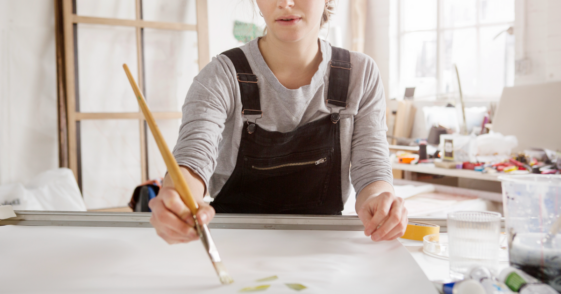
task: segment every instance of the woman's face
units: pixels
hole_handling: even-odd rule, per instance
[[[296,42],[308,37],[316,39],[319,33],[321,19],[327,0],[256,0],[258,6],[267,24],[267,34],[272,35],[277,39],[284,42]]]

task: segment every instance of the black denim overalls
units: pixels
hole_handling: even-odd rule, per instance
[[[248,120],[244,123],[236,165],[229,179],[211,204],[218,213],[294,214],[340,214],[343,209],[341,185],[341,157],[339,119],[339,111],[347,106],[347,97],[351,65],[349,50],[332,47],[332,56],[327,101],[328,107],[332,110],[332,114],[286,133],[266,131]],[[261,110],[257,77],[253,73],[242,49],[236,48],[222,53],[231,60],[235,67],[239,83],[244,117],[248,115],[265,115]]]

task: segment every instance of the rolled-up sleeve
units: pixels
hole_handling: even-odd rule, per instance
[[[226,121],[233,108],[234,87],[228,76],[231,75],[225,61],[218,57],[205,67],[194,80],[189,90],[182,108],[182,121],[179,132],[178,140],[173,153],[179,165],[188,167],[202,178],[208,188],[210,179],[216,168],[219,146]]]
[[[384,181],[393,184],[393,179],[389,157],[389,150],[386,135],[387,130],[385,114],[386,112],[386,104],[384,91],[382,81],[376,64],[370,59],[370,64],[366,69],[365,79],[364,83],[365,87],[358,111],[354,119],[354,127],[351,146],[351,177],[352,183],[358,196],[359,192],[373,182]]]

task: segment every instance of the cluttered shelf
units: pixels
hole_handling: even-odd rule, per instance
[[[471,170],[463,169],[451,169],[435,167],[434,164],[406,164],[394,162],[392,164],[392,169],[414,172],[421,173],[439,175],[454,177],[468,178],[472,179],[492,181],[499,181],[498,177],[502,174],[496,174],[484,173]]]

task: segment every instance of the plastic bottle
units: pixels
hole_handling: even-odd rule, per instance
[[[512,291],[517,292],[521,294],[559,294],[557,291],[548,285],[542,283],[538,280],[530,276],[524,272],[520,270],[513,267],[508,267],[501,271],[499,277],[500,281],[504,282]]]
[[[496,280],[491,273],[487,268],[480,266],[473,268],[470,272],[469,276],[473,279],[481,283],[487,294],[494,294],[513,293],[508,287],[501,282]]]
[[[470,280],[459,281],[457,282],[445,283],[433,282],[438,291],[443,294],[486,294],[485,290],[482,285],[478,282],[470,279]]]
[[[427,148],[426,141],[421,141],[419,145],[419,161],[422,160],[426,159],[428,158],[427,153]]]

